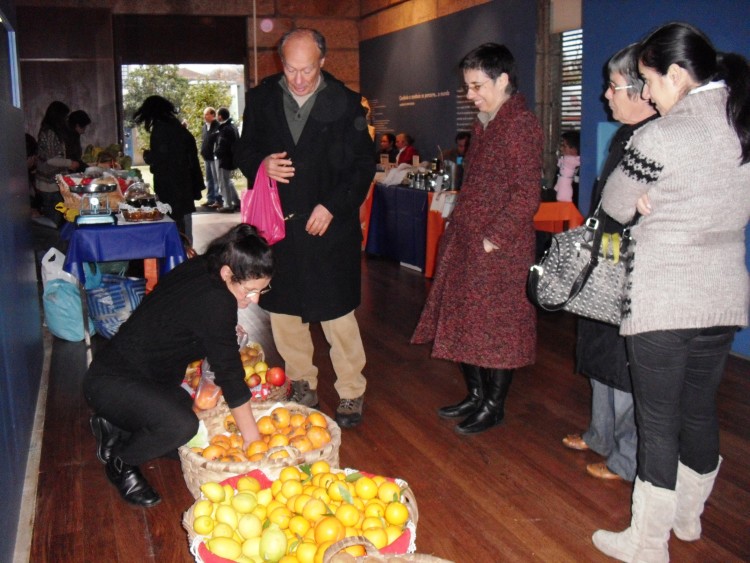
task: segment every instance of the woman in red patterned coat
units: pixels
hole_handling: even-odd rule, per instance
[[[526,298],[525,288],[527,273],[534,260],[535,240],[533,218],[539,203],[543,135],[537,119],[527,108],[524,97],[518,93],[514,57],[505,46],[487,42],[472,51],[460,62],[468,97],[480,111],[474,126],[463,187],[441,243],[437,273],[420,320],[412,339],[413,344],[433,341],[432,357],[459,362],[468,390],[468,396],[457,404],[439,409],[438,414],[446,418],[466,417],[455,429],[462,434],[482,432],[500,423],[504,416],[504,404],[515,369],[534,363],[536,354],[536,311]]]

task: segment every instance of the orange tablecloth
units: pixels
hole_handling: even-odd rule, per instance
[[[584,224],[585,219],[573,203],[569,202],[542,202],[538,210],[533,219],[536,230],[554,233],[558,233],[568,229],[575,228]]]
[[[363,240],[362,243],[362,251],[366,247],[369,229],[370,219],[373,197],[375,182],[372,182],[365,200],[361,206],[359,214]]]
[[[439,243],[445,228],[446,220],[440,211],[428,211],[427,222],[426,247],[424,276],[428,278],[433,278],[436,266]],[[428,209],[432,202],[434,193],[430,192],[428,195]]]

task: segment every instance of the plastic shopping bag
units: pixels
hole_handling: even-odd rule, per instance
[[[119,328],[130,316],[135,308],[139,305],[145,294],[146,280],[141,278],[132,278],[103,273],[101,286],[87,290],[87,300],[90,316],[98,333],[107,338],[112,338]]]
[[[261,236],[271,245],[285,238],[285,224],[277,187],[277,182],[267,176],[264,164],[258,170],[253,187],[244,193],[241,204],[241,221],[257,228]]]
[[[55,248],[51,248],[42,259],[41,271],[44,290],[42,299],[46,325],[50,332],[55,336],[62,339],[75,342],[81,341],[85,338],[81,297],[76,278],[62,269],[65,258],[64,254]],[[95,329],[93,324],[89,319],[89,332],[93,333]]]

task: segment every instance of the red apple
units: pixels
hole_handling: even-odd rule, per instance
[[[270,384],[275,386],[279,386],[283,385],[286,379],[285,373],[282,367],[274,367],[269,369],[266,373],[266,381]]]
[[[260,384],[261,380],[260,376],[256,374],[251,374],[246,380],[246,382],[249,388],[253,388]]]

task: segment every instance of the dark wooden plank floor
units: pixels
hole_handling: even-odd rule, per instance
[[[595,453],[567,451],[560,443],[566,433],[584,429],[589,417],[589,381],[573,374],[574,319],[566,314],[539,316],[539,356],[536,365],[518,372],[509,396],[505,425],[484,434],[466,439],[452,432],[452,423],[437,418],[435,408],[462,396],[463,387],[454,364],[429,359],[429,347],[407,344],[430,284],[421,275],[387,261],[363,259],[363,302],[358,314],[368,358],[365,421],[361,427],[342,432],[341,465],[404,478],[413,488],[419,507],[417,550],[460,562],[541,561],[607,561],[594,548],[589,537],[596,528],[621,529],[629,522],[630,485],[622,482],[603,482],[587,476],[584,465],[599,460]],[[141,468],[165,500],[149,511],[124,504],[109,484],[94,454],[94,441],[88,427],[89,412],[80,392],[86,354],[81,344],[54,341],[31,562],[186,562],[192,560],[180,521],[192,498],[183,482],[179,463],[168,459],[156,460]],[[722,453],[725,460],[703,519],[703,540],[692,543],[670,539],[672,561],[719,562],[750,561],[750,362],[731,358],[720,394]],[[332,415],[337,402],[332,386],[332,370],[321,331],[316,328],[317,362],[320,368],[321,409]],[[251,327],[273,357],[265,317],[256,314]]]

